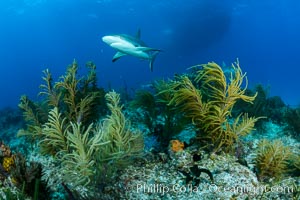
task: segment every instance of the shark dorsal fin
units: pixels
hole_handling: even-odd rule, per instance
[[[136,34],[136,38],[139,39],[141,38],[141,33],[140,29],[138,29]]]

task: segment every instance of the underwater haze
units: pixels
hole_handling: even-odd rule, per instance
[[[39,91],[39,86],[42,82],[42,71],[48,68],[56,78],[64,73],[66,68],[75,58],[83,71],[86,61],[93,61],[97,67],[99,86],[116,89],[126,87],[130,92],[157,79],[171,77],[175,74],[186,72],[187,68],[193,65],[214,61],[220,64],[225,63],[229,65],[238,58],[242,69],[247,75],[250,87],[260,84],[270,87],[270,95],[278,95],[288,104],[293,106],[300,104],[300,54],[300,1],[296,0],[170,0],[166,1],[156,0],[5,0],[0,2],[0,88],[1,96],[0,107],[17,106],[21,95],[25,94],[32,98],[36,98]],[[101,38],[106,35],[123,33],[134,36],[139,28],[141,32],[141,38],[148,46],[162,50],[155,60],[153,72],[150,71],[148,62],[131,56],[125,56],[112,63],[112,58],[116,51],[103,42]]]

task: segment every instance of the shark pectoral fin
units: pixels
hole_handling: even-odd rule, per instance
[[[158,55],[159,51],[156,51],[152,56],[150,60],[150,63],[149,64],[151,72],[153,72],[153,64],[155,60],[157,55]]]
[[[161,50],[148,47],[136,47],[137,50],[146,52],[151,51],[161,51]]]
[[[117,52],[113,57],[112,62],[114,62],[123,56],[127,55],[121,52]]]

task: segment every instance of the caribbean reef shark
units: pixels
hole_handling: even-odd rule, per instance
[[[102,37],[102,41],[104,42],[116,50],[117,50],[117,52],[113,57],[112,62],[114,62],[120,58],[126,55],[130,55],[141,59],[148,60],[150,61],[150,70],[153,71],[153,64],[157,55],[161,50],[148,47],[140,38],[140,31],[139,29],[135,37],[124,34],[109,35],[105,36]]]

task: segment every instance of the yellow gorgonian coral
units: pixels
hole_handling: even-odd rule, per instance
[[[170,105],[174,105],[177,110],[184,113],[186,117],[190,118],[195,126],[198,130],[197,138],[202,141],[208,141],[205,143],[211,145],[215,151],[222,149],[226,151],[232,150],[234,144],[240,136],[244,136],[253,130],[255,122],[260,118],[250,117],[243,113],[236,118],[233,123],[228,122],[231,116],[231,112],[234,105],[239,99],[250,103],[255,99],[256,95],[252,96],[244,95],[247,88],[247,81],[246,74],[242,72],[238,62],[232,65],[233,71],[229,80],[227,80],[221,67],[217,64],[213,62],[192,67],[195,71],[193,80],[187,76],[180,76],[177,81],[174,81],[173,86],[166,90],[166,92],[173,92],[173,97],[169,104]],[[242,87],[244,80],[246,80],[243,89]]]

